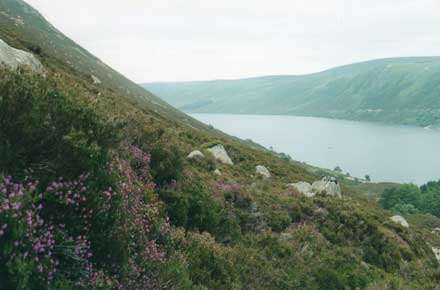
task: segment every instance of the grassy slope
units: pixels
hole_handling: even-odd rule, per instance
[[[177,181],[177,194],[189,193],[193,183],[197,183],[207,191],[212,198],[213,205],[218,203],[238,230],[238,236],[231,240],[231,235],[237,231],[217,232],[218,225],[208,225],[210,234],[200,234],[195,228],[187,228],[184,235],[182,226],[174,227],[175,250],[186,262],[184,263],[194,289],[271,289],[275,286],[280,289],[319,289],[330,283],[334,289],[374,286],[384,288],[393,285],[415,289],[428,286],[434,289],[436,265],[432,253],[421,237],[430,233],[420,228],[403,229],[387,221],[389,214],[361,197],[351,187],[343,187],[344,195],[352,197],[342,201],[320,196],[313,200],[302,197],[286,188],[286,184],[303,180],[311,182],[318,177],[301,164],[284,160],[271,153],[215,131],[177,111],[115,72],[54,29],[37,13],[21,1],[1,0],[0,5],[0,38],[19,48],[37,52],[47,70],[49,79],[62,80],[66,87],[78,92],[78,102],[88,102],[104,120],[117,120],[124,124],[121,133],[125,140],[141,143],[147,148],[165,148],[165,155],[156,155],[153,149],[152,160],[167,162],[170,154],[184,156],[194,149],[202,150],[214,142],[223,143],[234,162],[234,166],[220,165],[212,159],[191,161],[180,158],[183,165]],[[254,174],[256,164],[267,165],[274,177],[270,180],[263,180]],[[238,190],[230,192],[218,190],[219,185],[239,186]],[[242,222],[257,217],[255,228],[247,229]],[[99,85],[92,84],[91,73],[101,79],[103,83]],[[214,167],[222,171],[222,176],[216,176],[213,172]],[[8,168],[0,168],[0,172],[8,173]],[[164,202],[166,207],[171,206],[165,197]],[[178,225],[179,220],[171,220]],[[158,188],[159,197],[162,189]],[[234,197],[230,203],[231,193]]]
[[[148,89],[176,107],[189,112],[270,114],[306,115],[361,120],[390,122],[425,126],[440,123],[440,97],[439,93],[440,57],[415,57],[406,58],[382,59],[335,68],[323,72],[301,76],[273,76],[248,79],[174,83],[153,83],[143,85]]]

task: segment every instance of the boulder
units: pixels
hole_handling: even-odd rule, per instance
[[[26,67],[30,69],[35,72],[41,73],[43,71],[43,67],[40,61],[31,53],[22,50],[16,49],[10,46],[0,38],[0,64],[14,70],[21,66]]]
[[[194,150],[196,151],[192,151],[187,157],[189,159],[195,158],[198,157],[203,158],[205,157],[203,153],[198,150]]]
[[[317,181],[315,181],[312,185],[310,190],[316,194],[321,194],[325,193],[327,195],[333,196],[335,197],[342,198],[341,190],[340,186],[335,178],[331,177],[325,177],[321,180]]]
[[[407,223],[406,219],[399,215],[395,215],[390,218],[390,220],[406,228],[410,227],[409,226],[408,221]]]
[[[264,177],[265,178],[270,178],[271,176],[270,172],[269,171],[265,166],[259,165],[257,166],[256,167],[256,173]]]
[[[221,171],[219,169],[215,169],[214,174],[220,176],[221,175]]]
[[[98,85],[102,83],[100,79],[94,75],[91,75],[92,80],[94,84]]]
[[[300,193],[306,196],[307,197],[312,197],[316,195],[314,194],[316,193],[312,192],[312,185],[307,182],[300,182],[296,183],[288,184],[288,186],[293,188]]]
[[[440,248],[432,247],[432,250],[438,262],[440,263]]]
[[[218,160],[222,163],[229,165],[233,165],[233,163],[231,159],[228,155],[223,145],[219,144],[207,149],[207,150]]]

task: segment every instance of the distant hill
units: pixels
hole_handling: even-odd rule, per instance
[[[440,124],[440,57],[412,57],[383,59],[343,66],[313,74],[294,76],[272,76],[244,79],[162,83],[146,83],[145,87],[172,105],[187,112],[212,113],[267,114],[299,115],[408,124],[423,126]]]

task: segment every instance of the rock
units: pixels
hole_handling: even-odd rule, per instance
[[[407,223],[406,219],[399,215],[395,215],[390,218],[390,220],[406,228],[410,227],[409,226],[408,221]]]
[[[221,171],[219,169],[215,169],[214,174],[220,176],[221,175]]]
[[[198,157],[203,158],[205,157],[203,153],[198,150],[194,150],[196,151],[192,151],[187,157],[189,159],[195,158]]]
[[[437,227],[433,229],[431,233],[436,234],[440,234],[440,228]]]
[[[333,196],[335,197],[342,198],[341,190],[340,186],[337,181],[334,177],[325,177],[321,180],[317,181],[315,181],[312,185],[310,190],[316,194],[321,194],[325,193],[327,195]]]
[[[316,193],[312,192],[312,186],[307,182],[299,182],[297,183],[288,184],[288,186],[293,188],[300,193],[306,196],[307,197],[314,197]]]
[[[223,145],[219,144],[207,149],[217,160],[218,160],[222,163],[230,165],[233,165],[233,163],[229,156],[228,155]]]
[[[40,73],[43,72],[43,67],[40,61],[32,54],[28,52],[22,50],[16,49],[10,46],[0,38],[0,64],[8,67],[14,70],[21,66],[27,67],[31,69],[32,71]]]
[[[270,178],[271,176],[270,172],[269,171],[265,166],[259,165],[257,166],[256,167],[256,173],[264,177],[265,178]]]
[[[279,237],[279,239],[283,241],[287,241],[292,240],[293,236],[291,233],[287,233],[283,232],[285,233],[281,233]]]
[[[439,263],[440,263],[440,248],[432,247],[432,251],[433,251],[436,258]]]
[[[91,77],[93,81],[93,83],[98,85],[102,83],[100,79],[94,75],[91,75]]]

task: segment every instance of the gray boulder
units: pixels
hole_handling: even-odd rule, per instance
[[[102,83],[100,79],[94,75],[91,75],[92,80],[94,84],[98,85]]]
[[[271,176],[270,172],[269,171],[265,166],[259,165],[257,166],[256,167],[256,173],[264,177],[265,178],[270,178]]]
[[[299,182],[297,183],[288,184],[288,186],[293,188],[300,193],[307,197],[314,197],[316,193],[312,192],[312,185],[307,182]]]
[[[187,157],[188,159],[192,159],[198,157],[203,158],[205,157],[203,153],[198,150],[194,150],[196,151],[192,151]]]
[[[219,169],[215,169],[214,172],[215,175],[220,176],[221,175],[221,171]]]
[[[317,181],[315,181],[312,185],[310,190],[316,194],[321,194],[325,193],[327,195],[333,196],[335,197],[342,198],[341,189],[339,184],[335,178],[331,177],[325,177],[321,180]]]
[[[407,228],[409,227],[409,225],[405,218],[403,218],[403,217],[399,215],[394,215],[396,216],[393,216],[389,219],[395,223],[399,224],[404,227]]]
[[[43,67],[40,61],[32,54],[28,52],[13,48],[1,39],[0,40],[0,64],[14,70],[21,66],[26,67],[32,70],[32,71],[40,73],[43,72]]]
[[[231,159],[228,155],[223,145],[219,144],[207,149],[218,161],[219,161],[224,164],[231,165],[233,165],[233,163]]]

